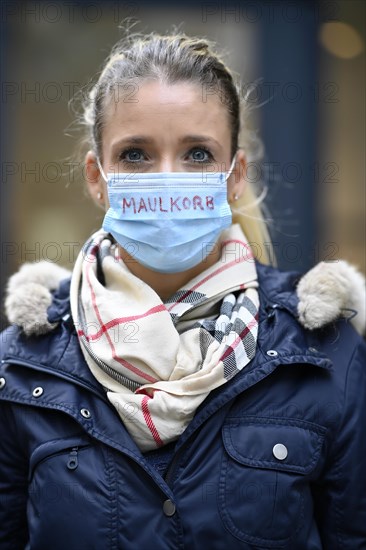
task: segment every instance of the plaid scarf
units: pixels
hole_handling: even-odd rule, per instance
[[[148,451],[164,445],[178,438],[193,417],[197,408],[211,391],[231,379],[246,366],[255,355],[257,337],[259,300],[256,269],[252,253],[239,225],[234,225],[223,232],[221,240],[221,259],[192,280],[163,303],[152,288],[131,273],[118,254],[118,249],[111,235],[102,230],[97,231],[85,244],[78,257],[73,271],[70,291],[72,315],[85,359],[94,376],[103,386],[111,403],[115,406],[126,428],[141,450]]]

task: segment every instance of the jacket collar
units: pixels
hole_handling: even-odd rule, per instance
[[[298,319],[298,314],[297,309],[299,301],[296,291],[296,287],[301,277],[301,272],[289,271],[283,272],[269,266],[256,262],[259,284],[265,304],[265,308],[280,308],[287,311],[296,319]]]

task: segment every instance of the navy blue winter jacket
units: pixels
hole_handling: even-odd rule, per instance
[[[26,337],[19,328],[11,327],[1,334],[0,406],[1,440],[0,463],[0,550],[88,550],[207,549],[357,550],[366,549],[366,344],[345,319],[313,332],[304,330],[296,320],[296,276],[257,263],[261,304],[257,353],[250,364],[225,385],[212,392],[198,409],[193,420],[174,445],[172,455],[164,477],[139,450],[86,364],[69,313],[69,279],[62,282],[48,311],[49,321],[61,321],[54,330],[43,336]]]

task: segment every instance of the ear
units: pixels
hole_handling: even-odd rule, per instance
[[[91,150],[86,153],[85,159],[85,176],[88,189],[90,195],[96,205],[104,209],[108,206],[108,200],[107,189],[106,184],[100,172],[96,159],[96,155],[94,151]]]
[[[228,202],[232,203],[239,199],[242,195],[244,191],[246,184],[245,173],[246,175],[246,167],[247,165],[245,153],[243,149],[238,149],[236,153],[235,161],[233,170],[227,182],[227,186]]]

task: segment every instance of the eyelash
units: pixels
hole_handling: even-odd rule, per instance
[[[126,154],[130,152],[138,152],[144,154],[143,150],[135,147],[128,147],[121,152],[118,156],[118,160],[124,163],[129,165],[133,165],[141,162],[140,160],[132,161],[125,159]],[[188,152],[191,153],[192,151],[199,150],[204,151],[208,156],[210,158],[203,160],[192,160],[192,163],[197,163],[201,164],[208,163],[214,161],[214,158],[210,150],[203,146],[194,147]]]

